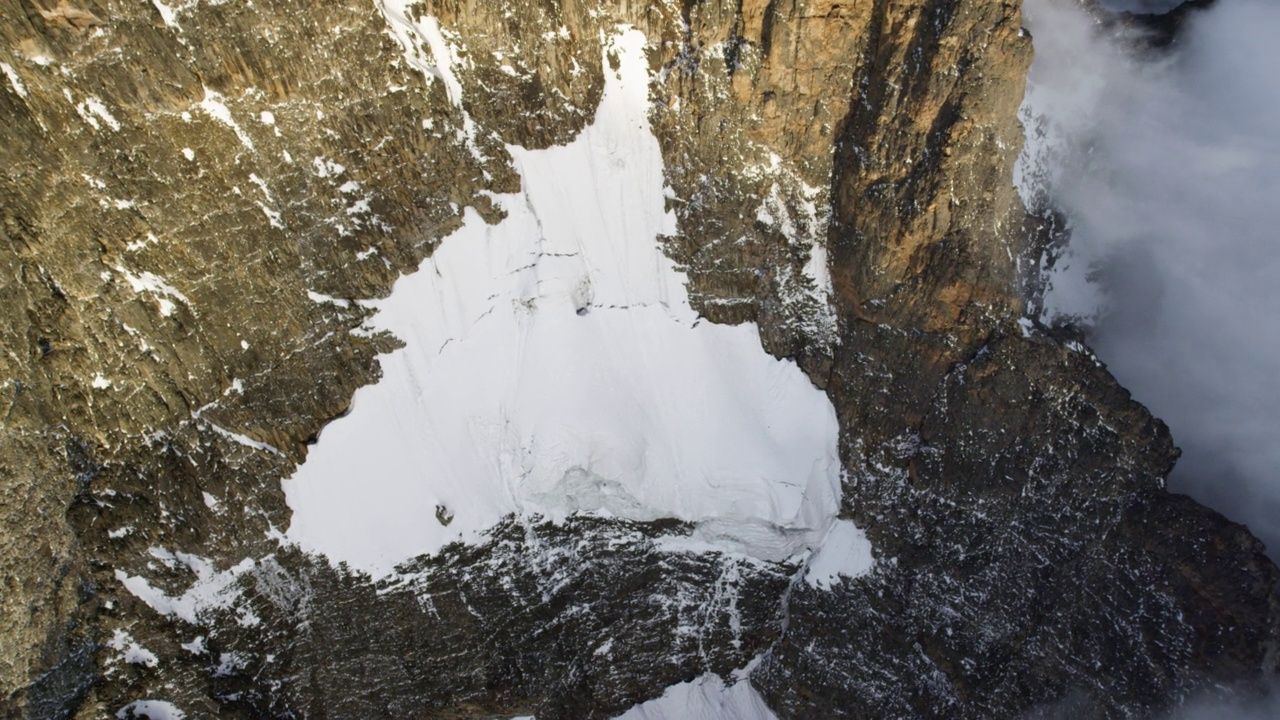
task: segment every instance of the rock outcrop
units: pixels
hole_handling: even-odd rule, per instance
[[[1269,678],[1280,663],[1280,575],[1245,529],[1162,487],[1177,453],[1168,434],[1073,337],[1025,320],[1025,213],[1010,178],[1023,133],[1016,116],[1032,48],[1016,2],[999,0],[425,1],[403,18],[369,0],[257,3],[0,0],[0,127],[4,421],[0,426],[1,695],[8,717],[107,717],[143,698],[165,698],[192,716],[464,717],[537,712],[539,717],[608,717],[707,671],[726,676],[761,655],[749,677],[781,717],[1013,717],[1064,706],[1083,716],[1149,716],[1204,685]],[[397,339],[359,330],[371,312],[359,301],[384,296],[460,223],[464,207],[499,220],[488,194],[519,188],[503,144],[544,147],[568,141],[590,121],[603,88],[602,37],[621,23],[641,28],[649,40],[652,113],[680,230],[663,248],[687,273],[693,306],[714,323],[758,322],[765,351],[795,360],[829,396],[840,418],[845,515],[866,531],[878,553],[873,573],[820,590],[797,581],[798,566],[673,549],[654,540],[688,527],[579,517],[561,525],[512,517],[478,546],[457,545],[404,566],[397,581],[380,583],[278,543],[290,517],[280,488],[326,423],[342,415]],[[405,29],[429,15],[443,28],[458,88],[431,71],[445,61]]]

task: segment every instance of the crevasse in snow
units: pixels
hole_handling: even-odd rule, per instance
[[[702,322],[689,306],[683,277],[659,248],[657,236],[676,232],[674,215],[665,209],[661,150],[649,127],[648,73],[642,33],[628,29],[608,41],[622,65],[610,73],[595,121],[569,145],[542,150],[508,149],[522,178],[522,193],[493,197],[507,218],[489,227],[470,209],[462,228],[444,240],[419,271],[400,280],[389,298],[379,303],[375,322],[404,340],[406,348],[383,358],[383,380],[358,392],[351,415],[329,426],[303,466],[283,484],[293,515],[287,537],[302,547],[381,577],[396,564],[459,539],[470,539],[511,512],[559,519],[578,511],[642,520],[672,516],[699,524],[698,542],[767,559],[784,559],[818,545],[833,522],[840,496],[837,425],[833,407],[795,365],[764,354],[755,325],[725,326]]]

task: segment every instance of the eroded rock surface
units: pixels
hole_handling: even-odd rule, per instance
[[[706,671],[725,675],[763,654],[750,678],[781,717],[1009,717],[1066,699],[1087,715],[1148,715],[1206,683],[1261,679],[1277,670],[1277,571],[1244,529],[1162,488],[1176,453],[1165,427],[1132,401],[1082,345],[1020,319],[1024,309],[1024,214],[1010,178],[1023,133],[1015,118],[1031,50],[1016,3],[987,0],[656,2],[424,2],[408,15],[439,20],[456,88],[438,70],[442,62],[376,2],[128,3],[105,0],[1,0],[0,59],[13,74],[0,81],[3,390],[8,400],[0,436],[1,691],[10,717],[104,717],[145,697],[171,700],[191,716],[460,717],[538,712],[539,717],[608,717]],[[356,388],[378,379],[377,355],[397,347],[394,337],[357,332],[370,312],[357,300],[382,297],[473,209],[497,222],[488,194],[519,189],[503,144],[543,147],[568,141],[591,120],[603,86],[602,39],[621,23],[648,36],[652,113],[680,230],[663,247],[688,273],[693,306],[712,322],[758,322],[766,351],[796,359],[837,408],[846,476],[843,511],[871,536],[878,557],[874,572],[823,591],[796,581],[802,568],[676,549],[659,540],[688,528],[581,517],[562,525],[511,519],[478,546],[457,546],[404,567],[401,581],[381,584],[278,544],[289,517],[280,487],[325,424],[346,411]]]

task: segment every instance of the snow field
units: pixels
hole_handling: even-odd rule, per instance
[[[510,512],[559,519],[580,511],[640,520],[673,517],[699,524],[699,537],[712,547],[779,561],[820,545],[834,519],[840,494],[836,417],[830,404],[795,365],[764,354],[754,325],[724,326],[701,322],[689,306],[683,277],[661,251],[657,237],[676,232],[675,216],[665,210],[661,150],[648,125],[648,73],[642,33],[627,29],[609,41],[622,62],[617,74],[609,73],[595,122],[569,145],[536,151],[507,147],[522,178],[522,193],[492,197],[508,217],[491,227],[468,209],[464,226],[445,240],[417,272],[399,280],[391,296],[378,304],[377,324],[405,341],[406,348],[383,358],[383,381],[358,391],[351,415],[328,426],[306,462],[283,486],[294,515],[286,537],[300,546],[379,577],[392,573],[396,564],[460,539],[472,539]]]

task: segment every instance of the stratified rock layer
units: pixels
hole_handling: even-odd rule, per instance
[[[426,2],[418,11],[437,17],[457,52],[461,99],[411,66],[374,2],[126,3],[103,0],[1,0],[0,58],[17,78],[0,84],[3,381],[8,403],[0,433],[1,690],[10,717],[103,717],[140,698],[169,698],[193,716],[444,716],[536,712],[541,717],[606,717],[706,671],[724,674],[764,653],[751,677],[781,717],[1010,717],[1060,702],[1086,715],[1149,714],[1205,683],[1259,679],[1277,670],[1277,571],[1244,529],[1162,488],[1176,453],[1164,427],[1131,399],[1081,345],[1020,322],[1023,211],[1010,179],[1022,132],[1015,119],[1031,49],[1015,4],[980,0],[661,2]],[[846,471],[844,512],[871,536],[879,557],[873,573],[822,592],[792,580],[798,568],[681,551],[659,540],[688,528],[583,518],[558,526],[512,519],[485,542],[410,563],[400,584],[382,586],[277,545],[272,531],[289,523],[280,487],[326,422],[342,414],[395,339],[352,332],[368,315],[356,299],[382,296],[456,226],[466,205],[497,220],[485,193],[517,189],[502,143],[541,147],[568,141],[590,120],[602,88],[601,38],[622,22],[643,29],[651,43],[653,115],[681,232],[663,247],[687,271],[693,305],[713,322],[759,322],[766,351],[796,358],[838,409]],[[185,618],[124,588],[121,578],[173,600],[198,583],[227,581],[211,610]],[[831,305],[810,271],[821,255],[832,282]]]

